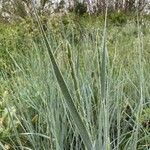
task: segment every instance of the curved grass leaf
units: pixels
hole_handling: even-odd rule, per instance
[[[72,98],[66,83],[59,68],[57,64],[53,53],[51,49],[51,47],[46,36],[39,19],[37,15],[36,16],[37,20],[39,25],[39,27],[41,31],[43,38],[44,41],[52,64],[55,75],[61,90],[64,97],[69,111],[73,119],[76,126],[83,141],[88,150],[91,150],[92,148],[92,142],[90,138],[89,134],[86,128],[86,127],[83,122],[80,115],[79,114],[75,105],[73,101],[73,98]]]

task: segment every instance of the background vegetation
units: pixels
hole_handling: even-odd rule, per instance
[[[58,13],[58,12],[62,14],[70,12],[74,12],[81,15],[85,13],[99,15],[99,14],[104,15],[106,7],[108,7],[108,11],[110,12],[114,11],[121,12],[128,14],[134,13],[138,11],[141,14],[146,13],[148,14],[150,10],[150,1],[148,0],[108,0],[91,0],[93,1],[87,0],[52,0],[54,1],[46,0],[31,0],[33,1],[27,0],[1,0],[0,3],[0,20],[2,20],[8,22],[15,20],[15,21],[19,19],[20,18],[25,18],[28,16],[33,16],[34,9],[33,6],[36,8],[39,15],[45,15],[50,16],[50,15]]]

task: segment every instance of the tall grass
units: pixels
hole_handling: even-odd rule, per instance
[[[107,28],[107,35],[104,31],[102,25],[90,25],[87,20],[87,26],[80,26],[68,19],[68,24],[66,25],[63,20],[59,20],[57,28],[53,28],[53,23],[49,21],[48,32],[44,33],[39,19],[40,35],[36,40],[31,39],[26,43],[22,43],[20,48],[30,45],[30,49],[24,53],[18,52],[14,43],[11,50],[9,45],[12,41],[6,42],[3,47],[11,61],[11,72],[8,77],[6,69],[2,69],[1,74],[1,83],[0,88],[2,101],[0,106],[1,108],[1,123],[0,146],[2,150],[7,148],[16,150],[23,149],[47,150],[49,149],[56,150],[74,150],[92,149],[99,150],[103,149],[107,150],[111,149],[115,150],[146,149],[148,150],[150,145],[149,132],[149,126],[145,124],[148,119],[150,88],[148,82],[150,79],[149,72],[149,45],[147,41],[150,41],[148,34],[149,32],[148,28],[145,29],[148,33],[142,33],[143,27],[139,24],[138,26],[132,22],[120,27],[113,26]]]

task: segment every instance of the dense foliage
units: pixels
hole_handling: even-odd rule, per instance
[[[134,12],[134,13],[138,11],[141,14],[145,14],[150,12],[150,1],[148,0],[127,0],[123,1],[119,0],[91,0],[93,1],[85,0],[61,0],[57,1],[41,0],[1,0],[0,3],[0,21],[11,22],[15,20],[15,21],[19,19],[28,17],[33,15],[33,11],[35,7],[37,11],[40,14],[48,16],[52,14],[58,13],[64,13],[73,12],[82,15],[86,13],[90,15],[95,14],[105,14],[106,9],[107,7],[109,12],[115,12],[113,11],[120,12],[128,14]]]
[[[148,150],[150,141],[150,83],[150,69],[149,65],[150,61],[150,31],[149,27],[150,21],[146,18],[133,19],[132,17],[129,18],[124,14],[116,12],[116,13],[108,15],[107,34],[104,35],[104,18],[100,16],[86,16],[86,14],[81,16],[72,14],[63,17],[58,15],[48,19],[41,16],[41,26],[43,26],[52,51],[59,67],[65,80],[78,112],[86,128],[93,145],[96,150],[103,149],[108,150],[113,149],[124,150],[131,149]],[[39,29],[37,20],[25,19],[18,23],[12,24],[1,24],[0,27],[0,91],[0,149],[19,149],[31,149],[40,150],[45,149],[60,150],[82,150],[89,147],[84,142],[82,135],[72,114],[71,109],[67,104],[62,92],[56,79],[58,75],[53,69],[53,64],[50,60],[47,50],[47,46]],[[102,41],[105,36],[106,41]]]

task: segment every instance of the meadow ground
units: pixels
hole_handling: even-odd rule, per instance
[[[71,15],[62,17],[60,16],[48,20],[46,24],[41,23],[45,30],[45,35],[37,27],[38,23],[34,20],[27,19],[19,23],[11,24],[0,24],[0,120],[0,149],[5,150],[31,150],[82,150],[86,149],[105,150],[137,150],[149,150],[150,146],[150,44],[150,20],[146,18],[130,19],[120,16],[116,19],[112,16],[107,21],[107,27],[104,27],[104,19],[101,17],[80,17]]]

